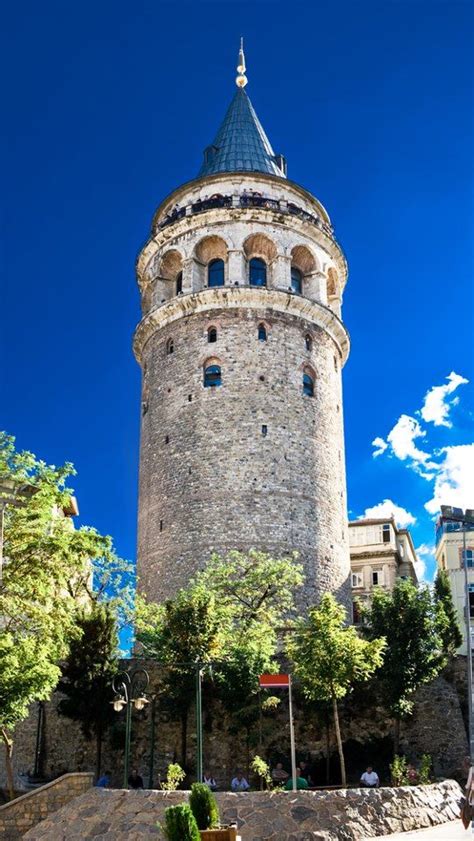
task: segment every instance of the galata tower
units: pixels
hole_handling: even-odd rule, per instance
[[[153,218],[151,233],[137,260],[137,272],[143,315],[134,337],[134,353],[142,368],[141,433],[137,564],[140,590],[158,602],[175,594],[206,561],[212,552],[258,548],[279,558],[296,550],[307,574],[301,607],[313,604],[324,591],[332,591],[342,602],[349,603],[349,565],[341,372],[349,351],[349,338],[341,319],[341,300],[347,276],[347,265],[324,206],[302,187],[288,179],[285,157],[275,154],[244,88],[247,83],[244,53],[240,49],[236,91],[213,143],[205,149],[199,176],[179,187],[160,204]]]

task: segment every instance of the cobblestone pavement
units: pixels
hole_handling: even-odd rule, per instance
[[[383,841],[383,839],[390,839],[390,841],[469,841],[474,838],[474,833],[470,830],[465,830],[460,820],[446,823],[441,825],[427,829],[410,832],[406,832],[380,836],[376,838],[367,838],[363,841]]]

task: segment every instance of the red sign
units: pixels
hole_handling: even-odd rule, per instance
[[[290,684],[290,676],[287,674],[264,674],[259,676],[259,683],[260,687],[267,688],[277,688],[279,687],[288,688]]]

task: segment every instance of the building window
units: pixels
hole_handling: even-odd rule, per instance
[[[266,286],[267,280],[267,267],[265,261],[260,258],[252,258],[249,263],[249,281],[250,285],[262,287]]]
[[[314,397],[314,379],[309,373],[305,372],[303,375],[303,393],[310,397]]]
[[[160,520],[159,525],[159,531],[162,532],[163,530],[163,520]]]
[[[363,587],[363,577],[362,573],[357,572],[355,573],[353,572],[351,576],[351,583],[353,588],[358,588]]]
[[[176,293],[177,295],[181,293],[182,291],[183,273],[179,272],[176,278]]]
[[[221,373],[221,369],[219,365],[212,364],[206,367],[204,371],[204,387],[209,387],[220,386],[222,383]]]
[[[174,340],[171,338],[169,338],[166,344],[166,352],[168,356],[174,352]]]
[[[391,528],[390,524],[383,524],[382,529],[383,543],[389,543],[391,539],[391,533],[390,535]]]
[[[259,324],[258,329],[258,340],[261,341],[266,341],[267,339],[267,333],[266,328],[264,324]]]
[[[461,565],[463,569],[467,563],[467,568],[472,568],[474,565],[474,549],[467,549],[465,550],[461,550]]]
[[[267,436],[268,430],[268,428],[266,424],[264,424],[263,426],[262,424],[261,430],[262,434],[264,437]]]
[[[300,270],[295,267],[291,267],[291,288],[293,292],[300,294],[302,293],[302,274]]]
[[[211,261],[208,265],[208,286],[213,287],[224,286],[224,261],[221,259],[216,259]]]
[[[210,327],[208,330],[208,343],[215,343],[217,340],[217,329],[214,327]]]
[[[374,571],[376,570],[372,571],[372,585],[374,586],[378,586],[382,584],[383,582],[383,572],[381,571]]]
[[[312,340],[310,335],[308,334],[306,334],[305,339],[305,347],[307,351],[311,351],[312,349]]]

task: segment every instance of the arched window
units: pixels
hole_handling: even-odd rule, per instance
[[[208,265],[208,287],[224,286],[224,261],[221,259],[213,259]]]
[[[169,338],[166,344],[166,352],[168,356],[174,352],[174,340],[171,338]]]
[[[249,281],[250,285],[263,287],[266,286],[267,280],[267,267],[265,261],[260,258],[252,258],[249,263]]]
[[[222,384],[221,371],[220,365],[212,364],[205,367],[204,372],[204,387],[208,387],[219,386]]]
[[[314,379],[307,371],[303,373],[303,393],[310,397],[314,397]]]
[[[208,342],[211,343],[215,343],[217,340],[217,329],[214,327],[209,327],[208,332]]]
[[[292,291],[301,294],[302,292],[302,275],[301,271],[297,268],[292,266],[291,269],[291,285]]]
[[[305,346],[307,351],[311,351],[312,349],[312,340],[310,335],[308,334],[306,334],[305,339]]]
[[[267,333],[266,328],[264,324],[259,324],[258,329],[258,340],[261,341],[266,341],[267,339]]]
[[[181,293],[182,291],[183,273],[179,272],[176,278],[176,293],[177,295]]]

